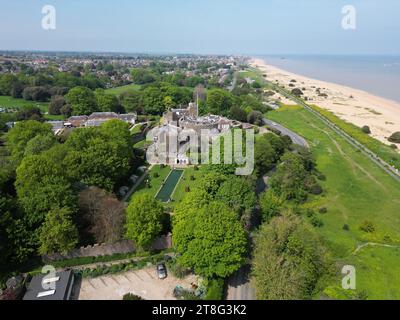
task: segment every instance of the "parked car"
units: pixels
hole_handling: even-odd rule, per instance
[[[157,274],[159,279],[165,279],[167,276],[167,271],[165,265],[162,263],[158,264],[157,263],[156,271],[157,269]]]

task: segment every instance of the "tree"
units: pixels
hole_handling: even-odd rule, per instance
[[[230,118],[241,122],[246,122],[247,120],[247,112],[241,108],[236,106],[232,106],[229,112],[229,114]]]
[[[126,238],[134,242],[137,247],[144,249],[149,247],[160,233],[163,227],[162,224],[164,213],[164,207],[153,197],[146,194],[142,194],[133,197],[126,211]]]
[[[75,248],[78,243],[78,231],[72,220],[72,211],[68,208],[53,208],[46,216],[44,223],[40,229],[39,236],[39,241],[40,245],[39,249],[39,253],[43,255],[47,254],[60,253],[65,254]]]
[[[69,136],[65,144],[70,149],[64,162],[68,169],[68,174],[70,178],[76,181],[80,181],[89,186],[97,186],[105,189],[109,191],[113,190],[116,182],[126,176],[130,168],[131,161],[133,160],[133,151],[130,145],[129,128],[127,124],[119,120],[112,120],[105,123],[99,128],[87,128],[74,130]]]
[[[269,222],[271,219],[279,214],[282,208],[284,201],[281,197],[277,196],[272,190],[268,190],[260,195],[260,202],[261,210],[263,221]]]
[[[52,115],[59,115],[61,114],[61,110],[66,103],[66,102],[63,96],[57,95],[53,96],[52,96],[49,107],[49,114]]]
[[[142,114],[144,106],[143,105],[143,96],[142,92],[134,90],[135,91],[128,91],[121,94],[119,98],[120,102],[120,103],[126,111],[127,112],[137,112],[138,114]]]
[[[55,147],[39,155],[25,157],[16,171],[16,180],[15,185],[18,197],[18,199],[25,211],[26,219],[30,226],[39,226],[44,220],[46,213],[55,207],[65,207],[74,208],[76,201],[75,195],[69,180],[65,176],[66,174],[65,169],[54,154],[59,149]]]
[[[246,210],[253,210],[257,202],[256,195],[254,191],[254,186],[247,180],[241,177],[232,176],[222,183],[217,193],[215,198],[220,201],[226,204],[231,208],[240,213]]]
[[[263,300],[279,300],[310,299],[313,295],[318,283],[324,275],[329,272],[329,256],[319,237],[307,226],[298,217],[291,214],[283,214],[285,215],[273,218],[269,224],[264,223],[255,239],[255,246],[253,264],[254,285],[256,289],[257,298]]]
[[[71,106],[73,115],[88,115],[99,110],[97,104],[95,96],[92,90],[88,88],[84,87],[76,87],[71,89],[65,97],[68,104]]]
[[[264,175],[273,168],[277,161],[277,155],[274,149],[271,144],[268,140],[262,137],[256,140],[255,147],[255,164],[258,175]]]
[[[153,115],[162,114],[166,109],[165,110],[164,100],[165,94],[162,92],[160,88],[151,86],[143,90],[143,104],[144,112],[150,114],[155,114]]]
[[[37,135],[29,141],[26,145],[24,156],[37,155],[53,147],[57,142],[57,141],[54,135]]]
[[[125,219],[125,209],[123,204],[112,194],[106,191],[96,187],[90,187],[80,192],[78,199],[78,204],[80,211],[88,226],[90,232],[94,237],[96,243],[113,243],[122,239]]]
[[[16,115],[16,119],[17,121],[32,120],[41,121],[43,117],[43,116],[40,109],[38,107],[32,106],[26,106],[17,111]]]
[[[185,219],[180,220],[178,223],[174,224],[173,233],[173,240],[177,251],[180,255],[178,259],[179,263],[186,267],[191,268],[198,274],[208,277],[226,277],[238,270],[244,261],[244,257],[247,243],[245,233],[240,223],[237,219],[237,214],[224,204],[219,202],[211,202],[200,208],[199,208]]]
[[[118,99],[115,95],[111,94],[107,94],[104,90],[105,89],[96,89],[94,93],[95,93],[96,101],[98,107],[100,111],[107,112],[121,112],[121,107],[119,103]]]
[[[273,191],[278,195],[282,195],[285,199],[290,200],[292,199],[298,202],[304,201],[307,197],[306,186],[305,187],[306,178],[308,174],[304,166],[304,164],[300,156],[289,152],[286,152],[281,159],[282,163],[278,167],[277,172],[273,176],[270,181],[270,186]]]
[[[234,99],[232,95],[228,92],[222,89],[213,89],[208,91],[207,96],[207,108],[209,112],[213,114],[224,115],[224,116],[228,115],[230,108],[232,107],[234,103]]]
[[[145,84],[150,83],[156,81],[156,77],[152,72],[147,69],[143,68],[136,68],[131,71],[132,81],[137,84]]]
[[[8,132],[6,136],[7,142],[7,147],[10,152],[12,157],[16,164],[19,164],[23,157],[25,152],[25,149],[29,141],[38,135],[45,136],[49,135],[53,135],[50,124],[37,122],[38,121],[26,121],[24,122],[19,122]]]
[[[255,124],[253,125],[261,126],[263,123],[263,114],[261,112],[257,111],[252,111],[248,114],[247,121],[251,124]]]

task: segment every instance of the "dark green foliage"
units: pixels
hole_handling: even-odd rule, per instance
[[[321,241],[316,234],[303,223],[299,217],[285,214],[285,215],[273,218],[269,224],[264,224],[261,228],[255,240],[255,248],[253,264],[253,269],[254,283],[256,290],[257,298],[264,300],[275,300],[310,299],[317,287],[319,282],[328,270],[330,265],[327,253]]]
[[[367,233],[371,233],[375,232],[376,229],[374,223],[372,221],[366,220],[360,225],[360,230],[361,230]]]

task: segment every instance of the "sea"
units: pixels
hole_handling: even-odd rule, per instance
[[[357,56],[347,56],[342,55],[338,56],[328,55],[265,55],[256,57],[262,59],[268,64],[296,74],[302,75],[311,78],[343,85],[362,90],[381,97],[400,102],[400,56],[373,56],[369,55]]]

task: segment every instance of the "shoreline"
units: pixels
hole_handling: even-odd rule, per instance
[[[268,64],[267,62],[260,58],[251,58],[250,65],[262,71],[268,81],[284,85],[286,89],[300,88],[307,99],[307,103],[312,104],[330,111],[340,118],[361,128],[366,125],[370,127],[371,131],[370,136],[388,145],[393,144],[386,139],[395,132],[400,131],[400,103],[381,97],[371,94],[365,91],[334,83],[314,79],[287,71]],[[294,103],[278,94],[272,97],[279,100],[285,104],[294,104]],[[400,144],[396,145],[400,148]]]

